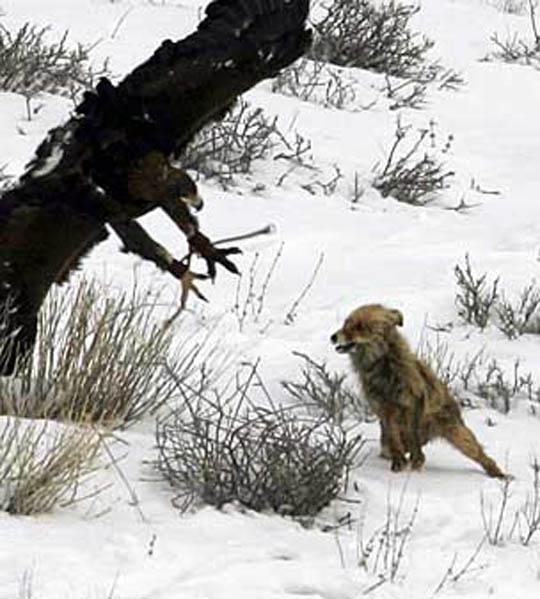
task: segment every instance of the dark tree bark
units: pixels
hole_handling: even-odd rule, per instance
[[[133,220],[160,206],[186,236],[191,250],[206,259],[209,277],[215,278],[217,263],[232,272],[238,272],[228,256],[239,251],[235,248],[216,248],[200,230],[189,206],[200,206],[195,184],[181,169],[170,166],[170,156],[178,157],[201,127],[225,114],[239,95],[264,78],[272,77],[302,54],[310,43],[311,36],[305,26],[310,0],[216,0],[207,7],[206,16],[194,33],[179,42],[165,41],[150,59],[138,67],[116,86],[102,78],[95,91],[86,93],[74,116],[63,125],[51,131],[16,186],[0,197],[0,302],[6,305],[0,327],[0,374],[11,374],[19,357],[29,352],[35,341],[37,314],[50,286],[66,280],[87,252],[107,236],[105,224],[110,224],[123,241],[125,248],[153,262],[161,269],[180,279],[188,274],[187,264],[174,258]]]

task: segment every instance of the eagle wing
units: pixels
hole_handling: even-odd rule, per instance
[[[206,8],[206,17],[195,32],[179,42],[165,41],[149,60],[139,66],[118,85],[118,92],[140,106],[144,112],[144,118],[157,126],[162,151],[180,152],[200,129],[214,118],[221,116],[237,97],[263,79],[274,76],[304,53],[311,40],[311,33],[305,26],[309,8],[309,0],[215,0]]]
[[[93,91],[86,93],[74,116],[63,125],[52,130],[37,150],[34,158],[16,186],[0,197],[0,304],[11,306],[0,313],[0,374],[12,372],[18,355],[29,353],[35,339],[37,314],[48,289],[56,282],[64,280],[77,265],[81,257],[104,237],[106,222],[124,222],[142,215],[159,205],[156,199],[137,196],[128,185],[132,174],[154,153],[166,160],[171,153],[179,153],[205,124],[221,116],[239,95],[263,79],[274,75],[301,55],[310,42],[311,36],[305,25],[310,0],[215,0],[207,8],[205,18],[194,33],[179,42],[167,41],[148,59],[116,86],[104,78]],[[215,260],[211,242],[200,233],[207,259]],[[2,345],[2,338],[9,339],[9,347]]]
[[[309,9],[309,0],[215,0],[206,8],[206,16],[194,33],[177,42],[166,40],[148,60],[136,68],[115,87],[106,79],[102,79],[94,92],[88,92],[76,111],[82,116],[76,136],[87,146],[95,148],[92,157],[97,171],[112,171],[111,165],[118,164],[114,170],[121,171],[124,163],[142,158],[150,151],[160,151],[165,155],[180,154],[196,133],[209,122],[222,116],[240,95],[260,81],[276,74],[303,54],[311,41],[311,33],[305,25]],[[115,184],[111,181],[99,180],[99,184],[105,188]]]

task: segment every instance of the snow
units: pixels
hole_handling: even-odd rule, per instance
[[[273,234],[241,244],[245,254],[234,260],[246,274],[257,252],[261,255],[256,284],[260,287],[281,243],[284,247],[258,319],[248,316],[241,328],[234,310],[238,279],[221,270],[215,285],[200,285],[210,303],[204,306],[193,299],[183,324],[214,341],[231,363],[260,358],[261,370],[270,389],[279,397],[281,379],[298,377],[300,364],[292,351],[302,351],[338,370],[347,370],[349,361],[333,352],[328,338],[353,307],[375,301],[402,310],[405,320],[404,332],[414,346],[431,331],[425,326],[454,322],[451,332],[440,334],[457,356],[471,355],[482,347],[510,370],[516,357],[540,386],[539,338],[531,335],[510,342],[494,327],[481,332],[459,324],[454,301],[454,267],[468,252],[477,271],[499,276],[508,294],[515,294],[539,274],[540,206],[538,199],[540,140],[540,79],[535,68],[480,61],[491,49],[490,35],[518,30],[529,36],[528,16],[503,13],[495,0],[425,0],[414,23],[437,42],[432,54],[463,73],[466,84],[460,91],[432,92],[424,110],[401,110],[403,121],[423,128],[433,119],[439,141],[455,137],[446,160],[457,176],[439,202],[424,208],[404,206],[389,198],[383,199],[369,184],[375,163],[383,161],[393,140],[396,115],[374,89],[384,78],[352,69],[359,107],[336,111],[270,92],[267,81],[245,96],[277,116],[283,129],[293,128],[312,141],[313,162],[321,172],[298,169],[278,187],[274,184],[289,165],[268,159],[227,191],[208,181],[199,182],[201,195],[207,199],[200,219],[203,231],[215,240],[274,224]],[[154,457],[152,421],[121,435],[128,452],[121,465],[132,490],[111,468],[101,476],[114,485],[92,502],[34,517],[14,517],[0,512],[0,599],[19,597],[23,577],[31,577],[32,599],[228,599],[359,598],[367,588],[374,599],[431,598],[456,554],[458,568],[470,558],[484,535],[479,501],[498,503],[501,483],[488,479],[478,467],[441,442],[427,446],[424,472],[391,474],[388,464],[377,456],[378,425],[362,424],[372,452],[353,475],[349,504],[331,506],[322,517],[332,522],[339,510],[351,511],[353,523],[334,532],[303,528],[289,518],[248,512],[231,505],[221,512],[205,506],[182,516],[170,504],[173,494],[146,463]],[[12,28],[28,21],[41,25],[54,24],[50,34],[59,36],[68,28],[72,42],[95,43],[95,63],[108,56],[118,78],[150,55],[165,37],[175,39],[192,30],[199,19],[202,1],[4,0],[2,24]],[[531,490],[531,456],[540,454],[538,419],[519,406],[506,416],[484,408],[465,411],[465,418],[489,453],[514,476],[503,546],[484,544],[472,568],[455,583],[449,581],[435,597],[531,599],[540,593],[540,537],[526,547],[506,536],[514,514]],[[28,122],[24,97],[0,92],[0,126],[3,154],[9,173],[19,174],[48,130],[68,117],[73,105],[63,98],[41,96],[42,109]],[[418,514],[397,581],[377,586],[377,572],[366,571],[357,563],[362,522],[365,539],[384,522],[388,498],[395,506],[405,485],[404,521],[418,498]],[[84,275],[95,275],[123,289],[142,283],[162,288],[174,309],[181,293],[172,279],[119,250],[120,243],[113,235],[84,262]],[[163,214],[155,212],[142,219],[143,225],[176,256],[182,257],[185,239]],[[299,186],[314,177],[329,180],[336,162],[345,176],[332,195],[312,194]],[[285,324],[286,315],[308,282],[321,254],[323,262],[314,284],[298,308],[293,324]],[[351,205],[353,174],[357,172],[364,192],[357,203]],[[458,205],[461,198],[477,206],[461,214],[444,208]],[[500,193],[491,196],[475,190],[476,185]],[[247,289],[247,274],[239,282],[244,295]]]

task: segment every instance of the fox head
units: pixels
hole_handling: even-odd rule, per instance
[[[346,319],[342,327],[331,336],[331,341],[337,352],[350,354],[357,357],[368,357],[375,359],[387,353],[389,336],[395,331],[395,327],[403,325],[403,317],[401,311],[394,309],[390,309],[378,304],[368,304],[360,307],[353,311]]]

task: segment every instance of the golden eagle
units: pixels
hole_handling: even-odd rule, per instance
[[[182,170],[171,165],[170,157],[180,157],[184,148],[204,125],[224,115],[239,95],[263,79],[273,76],[304,53],[312,36],[305,24],[309,9],[309,0],[215,0],[207,7],[205,17],[195,32],[179,42],[165,41],[152,56],[116,85],[105,79],[101,79],[94,91],[86,92],[74,115],[63,125],[51,130],[17,184],[0,196],[0,302],[4,307],[0,323],[0,374],[12,374],[19,358],[28,355],[35,341],[37,314],[50,287],[65,280],[86,253],[108,235],[104,225],[109,224],[123,240],[125,250],[135,252],[180,279],[191,274],[185,264],[175,259],[149,236],[134,219],[160,206],[185,234],[191,250],[206,259],[209,277],[214,278],[217,263],[234,273],[237,269],[228,256],[240,251],[236,248],[217,249],[199,229],[190,207],[201,208],[195,184]],[[191,286],[192,277],[182,281]]]

